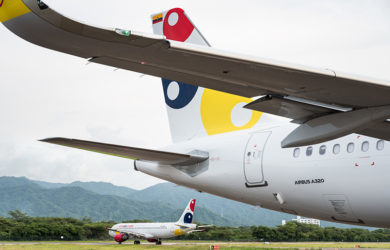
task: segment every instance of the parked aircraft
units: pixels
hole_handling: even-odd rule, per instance
[[[84,58],[92,62],[162,77],[164,94],[168,112],[173,144],[160,150],[153,150],[62,138],[50,138],[42,141],[132,159],[136,170],[180,185],[245,203],[287,213],[336,222],[377,227],[390,227],[390,166],[390,125],[387,120],[390,116],[390,90],[389,83],[359,78],[328,70],[315,69],[230,53],[210,48],[208,43],[183,10],[177,8],[151,16],[155,34],[146,34],[124,29],[102,29],[86,25],[67,18],[54,11],[41,1],[31,0],[4,0],[0,10],[0,19],[9,30],[28,41],[44,47]],[[272,115],[282,116],[291,120],[277,119]]]
[[[188,204],[180,218],[177,222],[163,223],[122,223],[114,225],[113,227],[108,229],[109,231],[109,235],[114,238],[114,240],[120,244],[125,241],[129,239],[136,239],[133,244],[140,244],[139,238],[146,239],[150,242],[154,242],[158,245],[162,244],[161,239],[171,238],[196,231],[202,231],[204,230],[197,230],[197,228],[203,228],[192,223],[196,200],[192,199]]]

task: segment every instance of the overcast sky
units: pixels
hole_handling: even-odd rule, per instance
[[[19,38],[0,25],[0,122],[0,176],[25,176],[32,179],[54,182],[91,181],[103,181],[138,189],[146,187],[161,181],[152,177],[134,171],[132,161],[38,142],[38,139],[57,136],[91,140],[124,145],[157,148],[170,143],[170,135],[160,79],[122,70],[115,71],[110,67],[91,64],[87,65],[85,60],[38,47]],[[312,1],[272,0],[213,1],[145,0],[140,1],[118,0],[105,1],[97,0],[46,0],[49,6],[69,17],[98,26],[123,28],[152,33],[151,14],[174,7],[182,7],[213,46],[219,49],[321,68],[325,68],[390,81],[390,1],[386,0],[331,0]]]

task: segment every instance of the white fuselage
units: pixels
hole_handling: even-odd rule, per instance
[[[201,166],[192,166],[187,168],[195,169],[195,173],[190,173],[181,167],[175,166],[161,166],[157,164],[137,161],[135,165],[136,169],[150,175],[204,192],[213,194],[256,206],[283,212],[335,222],[377,227],[390,227],[390,165],[390,143],[373,138],[354,134],[313,146],[311,155],[306,155],[306,151],[310,152],[307,147],[282,149],[279,143],[297,126],[291,123],[281,123],[259,130],[248,130],[201,138],[169,146],[165,150],[184,153],[188,153],[197,150],[209,152],[209,161]],[[351,153],[352,146],[353,142],[354,148]]]
[[[192,231],[196,229],[196,224],[185,224],[186,228],[178,226],[176,223],[123,223],[119,224],[115,224],[112,228],[121,232],[128,233],[131,238],[143,238],[151,240],[152,239],[163,239],[175,237]],[[109,235],[113,237],[117,234],[113,231],[109,231]],[[132,235],[145,235],[142,237],[132,237]]]

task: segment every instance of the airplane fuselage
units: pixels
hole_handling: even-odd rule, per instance
[[[117,224],[112,227],[112,229],[118,230],[122,232],[129,233],[129,235],[144,235],[147,237],[138,237],[141,238],[145,238],[149,240],[154,240],[172,238],[187,233],[196,229],[196,224],[187,224],[185,228],[180,226],[175,223],[120,223],[122,224]],[[109,235],[114,238],[117,233],[113,231],[110,231]],[[132,238],[138,238],[136,237],[129,237]]]
[[[248,130],[201,138],[169,146],[166,150],[185,153],[200,150],[209,154],[209,160],[203,164],[194,165],[187,168],[176,166],[162,166],[157,164],[137,161],[135,165],[136,169],[153,176],[191,188],[256,206],[283,212],[335,222],[377,227],[390,227],[390,196],[388,192],[390,188],[390,146],[388,142],[369,137],[354,134],[313,146],[305,147],[282,149],[279,143],[297,126],[291,123],[279,123],[260,129]]]

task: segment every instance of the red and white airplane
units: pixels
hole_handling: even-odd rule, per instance
[[[192,223],[195,207],[196,199],[191,199],[180,218],[177,222],[161,223],[123,223],[117,224],[106,230],[109,230],[109,235],[114,238],[114,240],[120,244],[125,241],[131,239],[135,239],[134,244],[140,244],[139,239],[145,239],[150,242],[154,242],[158,245],[162,245],[161,239],[171,238],[185,234],[205,230],[196,230],[199,228],[210,227],[208,226],[198,226]]]
[[[152,15],[154,35],[116,28],[104,29],[80,23],[65,17],[50,8],[40,0],[3,0],[0,9],[0,21],[11,31],[22,38],[43,47],[84,58],[91,62],[139,72],[163,78],[163,89],[168,112],[173,144],[160,150],[152,150],[63,138],[50,138],[42,141],[132,159],[136,170],[178,184],[245,203],[278,211],[336,222],[377,227],[390,227],[390,165],[390,123],[390,83],[359,78],[324,69],[315,69],[221,51],[211,47],[183,10],[178,8]],[[286,117],[291,120],[276,119],[274,115]]]

